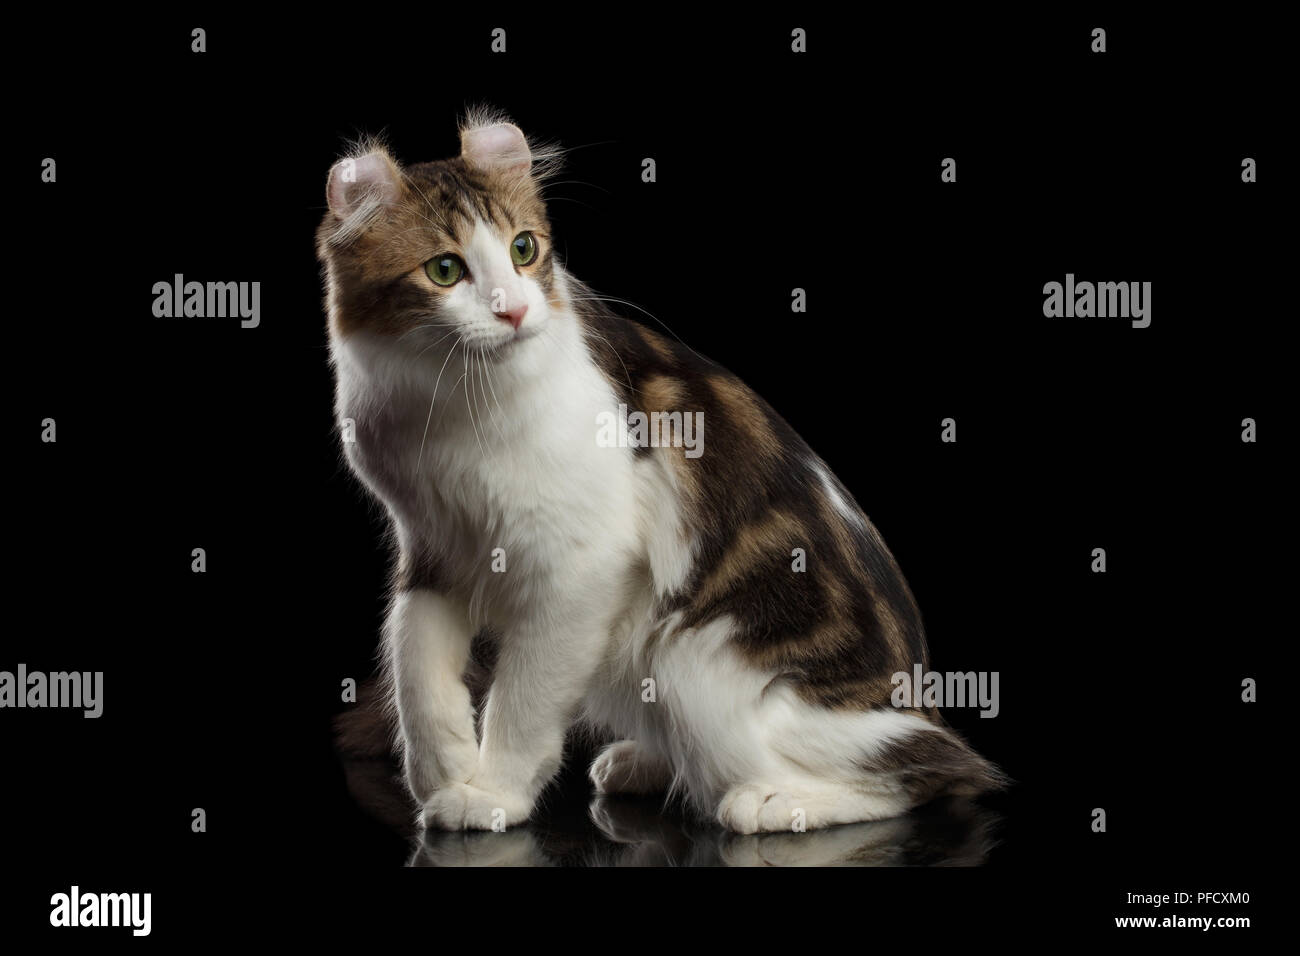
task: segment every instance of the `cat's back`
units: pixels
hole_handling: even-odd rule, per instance
[[[929,661],[920,613],[905,577],[877,529],[832,471],[780,414],[735,375],[672,338],[597,308],[584,315],[590,349],[630,415],[694,426],[688,442],[652,444],[634,449],[638,460],[670,469],[682,501],[682,514],[692,537],[692,565],[666,606],[685,627],[698,627],[725,616],[733,623],[733,641],[756,663],[792,673],[805,696],[830,705],[879,706],[889,703],[889,674]]]

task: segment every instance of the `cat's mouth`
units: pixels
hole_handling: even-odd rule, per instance
[[[495,344],[485,344],[480,348],[489,357],[502,357],[510,354],[521,344],[536,337],[539,330],[536,326],[531,328],[518,330],[513,335]]]

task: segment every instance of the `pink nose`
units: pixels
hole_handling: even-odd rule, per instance
[[[529,307],[525,304],[509,310],[495,313],[500,320],[507,321],[517,330],[520,326]]]

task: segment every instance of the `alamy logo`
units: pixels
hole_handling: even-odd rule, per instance
[[[938,707],[943,708],[980,707],[980,718],[995,718],[1000,710],[998,694],[999,672],[922,672],[921,664],[914,664],[913,672],[896,672],[890,679],[895,688],[891,695],[891,702],[895,707],[904,708]]]
[[[28,671],[25,664],[19,663],[16,672],[0,671],[0,708],[63,708],[84,709],[84,718],[99,718],[103,710],[102,688],[103,672],[56,672],[48,674],[38,671]]]
[[[703,453],[704,431],[704,412],[693,412],[630,412],[625,404],[619,403],[617,414],[610,411],[601,412],[596,416],[597,432],[596,440],[599,447],[684,447],[685,458],[699,458]]]
[[[1044,297],[1043,314],[1050,318],[1130,318],[1134,328],[1147,328],[1151,323],[1151,282],[1076,282],[1073,273],[1066,275],[1064,284],[1053,281],[1046,283],[1043,288]]]
[[[81,893],[78,885],[73,885],[68,893],[56,893],[51,898],[50,924],[55,927],[131,927],[134,936],[148,936],[151,931],[151,893]]]
[[[152,290],[154,295],[153,315],[160,318],[211,318],[240,317],[242,328],[256,328],[260,323],[260,282],[212,282],[184,281],[183,274],[175,274],[172,282],[160,281],[155,283]]]

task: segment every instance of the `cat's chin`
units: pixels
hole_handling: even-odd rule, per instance
[[[504,360],[518,353],[527,343],[535,341],[539,337],[540,327],[534,327],[517,333],[498,344],[485,346],[480,349],[481,353],[489,359]]]

